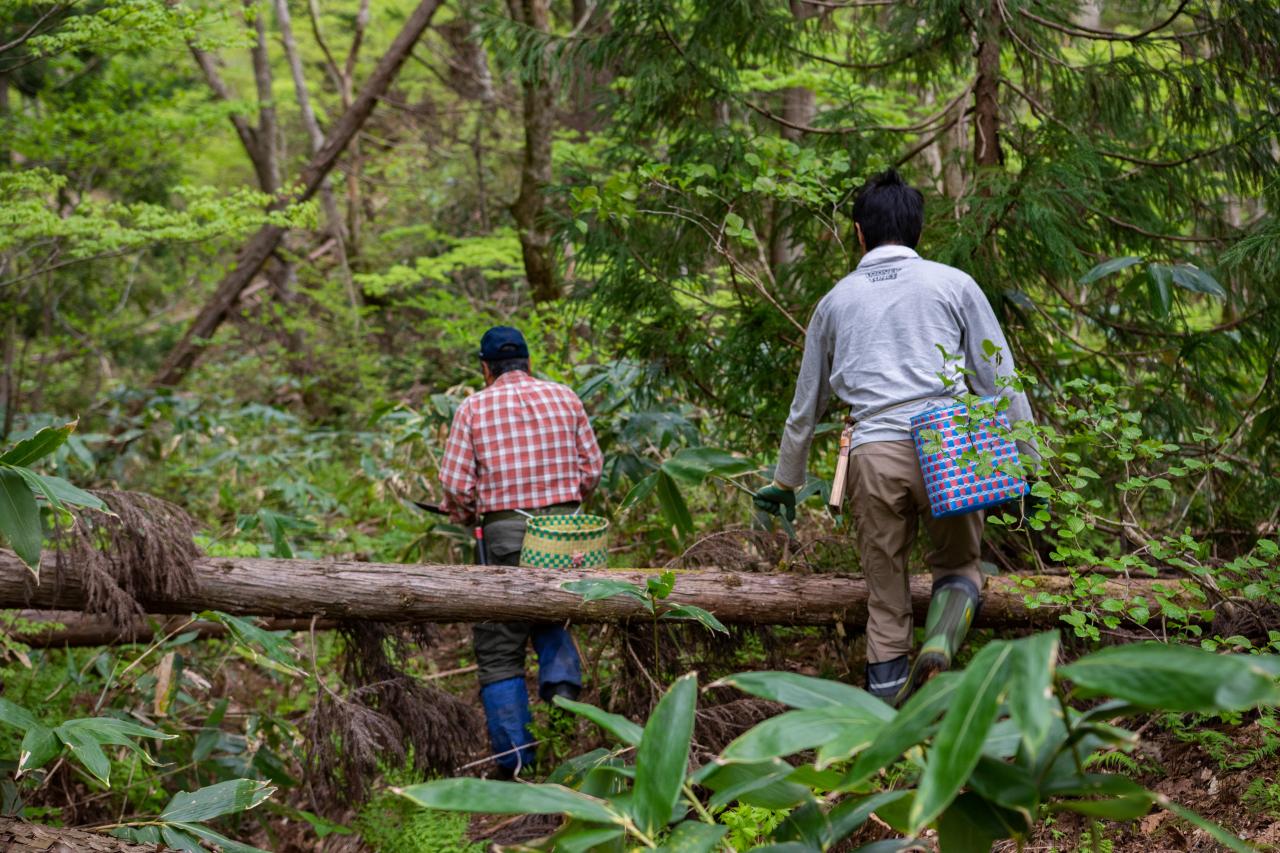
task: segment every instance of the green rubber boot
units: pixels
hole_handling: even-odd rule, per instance
[[[954,575],[942,578],[934,583],[925,629],[925,638],[906,683],[902,686],[893,704],[898,707],[918,688],[939,673],[948,670],[980,608],[980,590],[965,576]]]

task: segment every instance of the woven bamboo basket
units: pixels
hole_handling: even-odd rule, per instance
[[[604,518],[588,515],[558,514],[532,517],[528,521],[520,559],[520,566],[542,568],[604,568],[607,562],[609,522]]]

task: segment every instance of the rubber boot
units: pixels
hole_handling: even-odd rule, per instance
[[[485,713],[492,751],[499,769],[499,775],[505,778],[512,778],[534,761],[533,738],[528,728],[532,720],[525,680],[521,675],[481,687],[481,699]]]
[[[980,590],[967,578],[959,574],[941,578],[934,583],[925,628],[925,638],[907,681],[893,704],[900,705],[918,688],[939,673],[948,670],[980,608]]]
[[[867,692],[891,704],[901,689],[907,682],[909,669],[907,656],[903,655],[885,662],[868,662],[866,666],[866,674]]]

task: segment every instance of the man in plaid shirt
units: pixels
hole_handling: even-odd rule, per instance
[[[573,512],[598,483],[602,472],[602,455],[580,399],[567,386],[531,377],[528,346],[519,330],[500,325],[489,330],[482,337],[480,355],[486,388],[465,400],[457,409],[440,466],[440,478],[446,494],[445,507],[457,522],[481,525],[489,564],[518,565],[528,515]],[[531,639],[539,660],[539,693],[544,702],[559,694],[574,699],[581,689],[581,664],[575,644],[564,626],[523,623],[481,623],[473,627],[473,640],[489,734],[501,777],[510,778],[533,760],[533,739],[527,727],[531,721],[524,671],[526,648]]]

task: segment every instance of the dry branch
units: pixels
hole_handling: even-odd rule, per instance
[[[589,578],[640,581],[650,574],[642,570],[558,571],[493,566],[413,565],[248,558],[199,558],[194,563],[195,589],[171,593],[141,592],[138,601],[150,613],[187,614],[211,608],[234,614],[272,617],[356,619],[395,622],[561,621],[588,622],[620,622],[646,618],[640,603],[620,597],[587,603],[559,587],[565,581]],[[864,624],[867,613],[867,585],[861,576],[834,574],[764,573],[699,570],[679,572],[672,600],[704,607],[726,623],[774,625]],[[13,554],[0,550],[0,606],[82,610],[89,601],[83,579],[72,563],[46,573],[39,586]],[[1056,627],[1059,612],[1052,608],[1027,609],[1024,598],[1032,591],[1068,592],[1073,581],[1065,576],[1043,576],[1028,578],[991,578],[977,624],[1005,628]],[[1107,581],[1106,595],[1122,599],[1143,595],[1152,601],[1154,580]],[[930,591],[930,577],[921,574],[910,581],[917,619],[925,617]]]

